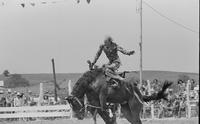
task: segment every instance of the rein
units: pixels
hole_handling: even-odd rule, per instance
[[[74,97],[77,102],[78,102],[82,109],[84,106],[77,97]]]
[[[78,111],[80,112],[86,108],[89,107],[98,109],[102,109],[100,108],[102,107],[93,105],[86,103],[84,106],[77,97],[74,97],[74,99],[78,102],[81,107],[82,108]]]
[[[100,108],[102,107],[93,105],[86,103],[84,106],[77,97],[74,97],[74,99],[78,102],[81,107],[82,108],[78,111],[80,112],[86,108],[89,107],[98,109],[102,109]]]
[[[80,112],[81,112],[87,108],[88,107],[94,108],[97,109],[101,109],[101,107],[92,105],[87,103],[87,105],[86,103],[84,107],[83,105],[79,111]]]
[[[101,107],[92,105],[87,103],[86,105],[92,108],[101,109]]]
[[[81,112],[81,111],[87,109],[85,108],[89,107],[97,109],[101,109],[101,107],[92,105],[91,104],[87,104],[78,111]]]

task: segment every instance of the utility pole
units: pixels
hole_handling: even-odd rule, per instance
[[[53,70],[54,84],[54,94],[55,100],[57,103],[57,86],[56,79],[55,68],[54,59],[52,59],[52,64]]]
[[[136,0],[137,2],[137,4],[138,8],[137,6],[136,11],[139,15],[139,40],[140,54],[140,78],[139,89],[141,87],[142,83],[142,78],[143,80],[142,75],[142,69],[143,71],[142,67],[143,69],[142,58],[142,42],[143,38],[142,33],[142,26],[143,28],[142,21],[142,0]]]

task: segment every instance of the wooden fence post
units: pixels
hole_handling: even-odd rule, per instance
[[[68,95],[71,95],[72,89],[71,84],[71,80],[69,80],[68,83]],[[70,119],[74,118],[73,117],[73,112],[71,107],[70,112]]]
[[[43,83],[40,83],[40,88],[39,95],[38,106],[41,106],[41,104],[43,101]]]
[[[52,59],[52,65],[53,71],[54,85],[54,99],[57,104],[57,90],[58,86],[56,80],[55,67],[54,59]]]
[[[150,102],[151,108],[151,118],[154,119],[155,118],[154,113],[154,107],[153,102]],[[150,80],[147,80],[148,85],[147,83],[148,87],[148,94],[151,95],[151,91],[152,91],[150,83],[151,83]]]
[[[68,83],[68,95],[71,95],[72,90],[71,85],[71,80],[69,80]]]
[[[190,99],[190,80],[188,80],[186,86],[187,98],[186,96],[187,100],[187,116],[185,117],[190,118],[191,116],[191,112]]]

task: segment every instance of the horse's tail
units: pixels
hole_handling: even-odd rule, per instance
[[[173,82],[165,81],[164,86],[163,84],[162,90],[157,93],[155,93],[149,96],[145,95],[143,95],[143,100],[144,102],[148,102],[154,100],[158,100],[163,99],[167,100],[167,93],[165,93],[166,89],[173,84],[171,83]]]

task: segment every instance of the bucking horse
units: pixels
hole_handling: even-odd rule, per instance
[[[167,93],[165,93],[166,89],[173,83],[167,81],[164,83],[162,88],[160,91],[149,96],[145,95],[142,95],[138,87],[134,84],[136,84],[136,80],[132,80],[118,81],[119,83],[119,87],[114,87],[107,82],[106,79],[105,71],[104,67],[98,68],[99,67],[93,68],[90,67],[90,70],[86,72],[78,79],[73,88],[72,91],[71,95],[66,98],[71,106],[75,116],[79,119],[83,119],[85,114],[85,106],[90,107],[89,111],[90,111],[92,115],[94,115],[96,111],[102,118],[106,124],[116,124],[116,117],[110,117],[106,107],[106,103],[116,103],[121,105],[121,111],[124,117],[132,124],[142,124],[140,117],[140,113],[142,110],[144,101],[145,102],[149,102],[153,100],[167,99]],[[87,105],[84,104],[84,95],[86,95],[88,100]]]

